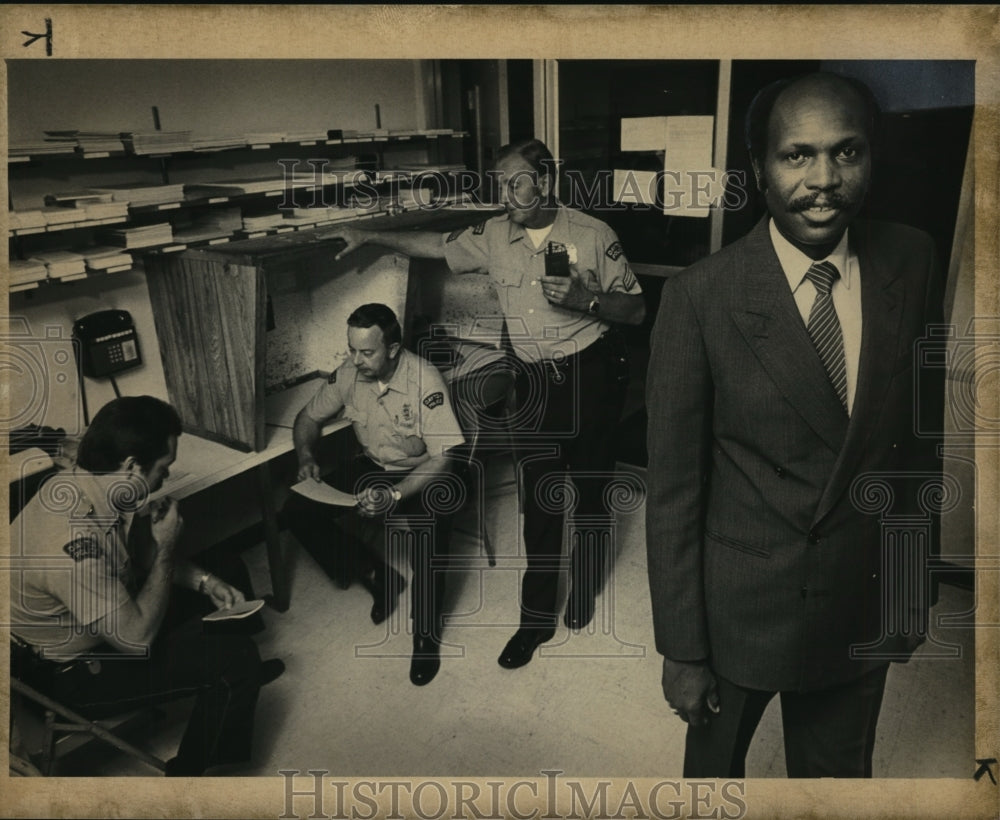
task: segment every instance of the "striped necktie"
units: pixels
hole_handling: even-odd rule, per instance
[[[832,285],[840,276],[838,269],[829,261],[813,263],[805,275],[813,284],[816,290],[816,297],[810,312],[807,329],[831,382],[845,410],[847,409],[847,381],[844,348],[841,328],[832,299],[831,292]]]

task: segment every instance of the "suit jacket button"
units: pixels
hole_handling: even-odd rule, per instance
[[[816,544],[820,541],[820,537],[817,531],[813,530],[808,533],[807,540],[809,544]]]
[[[785,474],[785,469],[780,466],[775,466],[774,471],[779,478],[783,478]]]

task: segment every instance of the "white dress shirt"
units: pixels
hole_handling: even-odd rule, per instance
[[[812,260],[792,244],[779,232],[772,218],[769,227],[772,244],[786,277],[804,324],[808,324],[808,319],[817,294],[815,286],[805,276],[811,265],[818,261],[828,261],[835,265],[841,276],[832,286],[831,296],[842,330],[846,370],[847,412],[851,414],[856,391],[862,332],[862,312],[860,270],[856,254],[850,250],[847,230],[831,254],[824,260]]]

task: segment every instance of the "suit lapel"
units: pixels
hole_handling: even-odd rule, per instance
[[[733,312],[733,319],[762,366],[787,400],[834,453],[841,453],[848,426],[848,418],[825,372],[799,313],[770,239],[766,216],[747,237],[741,270],[742,302],[744,307]]]
[[[855,399],[843,449],[822,497],[815,516],[817,521],[829,512],[855,473],[857,464],[880,417],[895,365],[898,336],[903,311],[904,283],[901,271],[886,259],[879,246],[870,240],[864,224],[860,223],[851,228],[851,241],[858,258],[861,275],[862,299],[862,338]]]

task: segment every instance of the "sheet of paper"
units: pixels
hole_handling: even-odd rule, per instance
[[[322,481],[318,482],[311,478],[307,478],[292,486],[291,490],[311,500],[326,504],[337,506],[352,507],[357,506],[357,499],[352,495],[336,489]]]
[[[621,118],[621,151],[658,151],[663,150],[665,142],[666,124],[669,118],[664,116],[653,117]]]
[[[712,165],[714,118],[710,116],[675,116],[666,118],[665,134],[664,183],[664,212],[671,215],[708,217],[711,197],[707,190],[714,173]]]
[[[248,600],[227,609],[220,609],[207,615],[203,616],[202,620],[206,622],[210,622],[245,618],[259,611],[264,605],[264,601],[260,599]]]
[[[657,183],[656,172],[615,169],[613,177],[613,197],[615,202],[645,204],[656,204]]]

